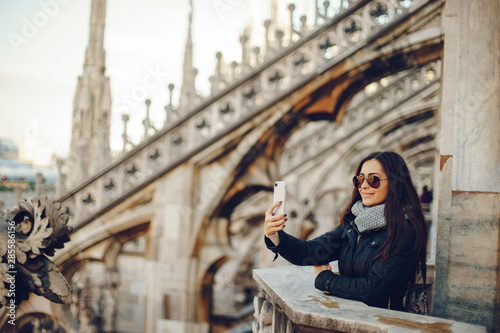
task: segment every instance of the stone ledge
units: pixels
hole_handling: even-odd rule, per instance
[[[296,327],[304,331],[357,332],[388,332],[392,333],[415,332],[461,332],[465,333],[486,332],[485,327],[439,318],[370,307],[361,302],[353,301],[326,295],[314,288],[314,271],[312,267],[286,266],[282,267],[263,269],[257,269],[253,271],[253,276],[266,295],[269,302],[281,309],[289,321]],[[272,325],[280,325],[278,322]]]

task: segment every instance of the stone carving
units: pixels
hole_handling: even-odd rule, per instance
[[[22,300],[27,300],[30,292],[43,296],[53,302],[62,303],[69,303],[71,294],[69,285],[64,276],[59,272],[58,267],[46,256],[53,256],[56,249],[62,249],[65,243],[69,241],[69,234],[73,229],[67,225],[69,216],[61,212],[61,204],[45,197],[32,199],[21,199],[17,206],[7,209],[5,213],[0,213],[0,277],[3,282],[0,286],[0,306],[6,306],[13,298],[18,305]]]

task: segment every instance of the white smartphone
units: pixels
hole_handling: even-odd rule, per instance
[[[274,199],[273,203],[275,203],[279,201],[282,201],[282,205],[276,207],[273,213],[273,215],[281,215],[285,213],[286,193],[286,182],[282,181],[276,181],[274,184]]]

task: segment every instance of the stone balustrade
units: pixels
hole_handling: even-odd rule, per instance
[[[392,333],[401,332],[461,332],[465,333],[486,332],[485,327],[440,318],[371,307],[360,302],[329,296],[314,288],[314,271],[312,267],[285,266],[275,268],[259,269],[253,270],[253,277],[259,285],[262,291],[263,296],[256,296],[254,300],[256,322],[253,323],[253,333],[282,332],[364,332],[388,332]]]

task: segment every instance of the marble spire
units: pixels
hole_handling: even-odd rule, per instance
[[[193,10],[193,0],[190,0],[190,12],[188,18],[188,30],[186,44],[185,49],[183,69],[183,79],[180,93],[179,108],[181,112],[185,112],[189,110],[199,99],[199,97],[196,93],[195,86],[195,79],[197,74],[197,70],[193,66],[193,51],[192,32]]]
[[[110,161],[109,143],[111,100],[109,77],[105,76],[105,59],[104,40],[106,5],[106,0],[92,0],[90,18],[89,41],[86,51],[83,73],[78,79],[73,105],[72,136],[69,156],[65,164],[66,182],[65,187],[69,188],[77,185],[90,175],[98,170]]]

